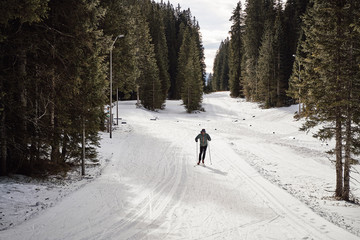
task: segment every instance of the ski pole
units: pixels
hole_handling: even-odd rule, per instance
[[[196,163],[198,163],[198,146],[196,141]]]
[[[210,143],[208,143],[209,148],[209,152],[210,162],[212,166],[211,154],[210,147]]]

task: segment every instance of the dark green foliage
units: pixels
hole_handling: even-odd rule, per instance
[[[304,110],[301,116],[306,116],[306,121],[302,130],[308,130],[318,125],[322,125],[314,136],[322,140],[335,138],[336,144],[333,152],[336,156],[336,183],[335,196],[349,201],[350,183],[350,164],[353,154],[358,154],[359,148],[359,109],[360,89],[359,66],[356,62],[359,56],[359,32],[354,31],[354,26],[358,23],[359,5],[356,1],[326,0],[311,1],[311,6],[304,18],[304,39],[301,46],[301,54],[297,55],[297,60],[301,65],[301,83],[294,78],[294,86],[299,89],[299,97],[304,106]]]
[[[158,3],[148,0],[124,0],[120,1],[102,0],[57,1],[53,0],[16,0],[12,1],[1,1],[0,8],[0,149],[1,162],[0,169],[2,175],[12,172],[32,174],[37,173],[46,173],[47,169],[67,169],[62,166],[66,163],[77,163],[82,153],[83,132],[85,131],[86,159],[96,159],[95,148],[99,142],[98,131],[104,128],[105,117],[104,106],[115,92],[109,93],[109,52],[112,45],[113,66],[113,89],[119,89],[121,98],[132,98],[138,91],[142,105],[151,110],[162,109],[170,88],[173,96],[177,88],[179,99],[182,95],[182,86],[200,90],[190,94],[186,105],[189,111],[200,108],[202,89],[205,74],[204,57],[198,23],[191,16],[190,10],[174,9],[171,4]],[[176,82],[178,66],[178,55],[183,41],[188,41],[191,46],[189,57],[183,61],[187,63],[182,71],[188,72],[181,81]],[[191,32],[185,40],[183,35],[186,28]],[[119,34],[125,37],[118,38]]]
[[[104,15],[98,1],[67,1],[60,3],[56,1],[50,1],[45,7],[47,11],[47,18],[35,17],[37,23],[23,22],[23,18],[14,17],[14,21],[9,21],[4,25],[2,35],[6,35],[6,40],[1,43],[1,84],[6,94],[2,100],[3,111],[1,119],[2,135],[2,161],[6,162],[7,166],[2,165],[2,173],[17,172],[31,174],[46,170],[46,165],[60,165],[70,160],[75,160],[79,159],[81,139],[79,126],[84,126],[86,130],[88,156],[94,156],[91,149],[98,144],[98,131],[103,118],[105,76],[102,53],[105,47],[103,34],[98,29],[99,19]]]
[[[288,0],[285,5],[284,14],[284,25],[283,23],[284,31],[284,42],[281,44],[288,50],[284,54],[283,58],[284,58],[283,70],[285,79],[289,79],[292,73],[297,72],[297,69],[293,69],[295,57],[294,59],[293,55],[301,54],[297,50],[300,41],[304,35],[303,35],[301,27],[302,23],[301,17],[302,17],[306,10],[309,2],[309,0]]]
[[[168,50],[168,63],[169,67],[168,69],[170,80],[169,98],[170,98],[174,99],[175,97],[176,79],[178,59],[178,50],[179,52],[177,37],[177,24],[178,20],[175,15],[175,11],[170,3],[169,2],[165,5],[163,5],[164,16],[163,21],[164,19],[165,33]]]
[[[152,110],[161,109],[165,100],[164,96],[162,93],[161,82],[159,74],[159,70],[156,59],[155,54],[154,44],[151,43],[151,38],[149,25],[144,14],[140,14],[136,15],[136,13],[140,13],[141,6],[138,5],[133,6],[132,14],[136,16],[134,24],[135,31],[136,35],[135,45],[136,53],[136,67],[139,72],[139,74],[136,80],[136,83],[139,87],[139,92],[142,105],[146,108]]]
[[[294,55],[301,30],[300,32],[301,17],[306,8],[308,1],[291,0],[286,3],[284,9],[281,1],[278,0],[276,4],[274,0],[247,0],[245,13],[242,12],[240,1],[237,5],[230,20],[233,24],[230,32],[231,36],[229,50],[226,55],[223,47],[224,43],[220,46],[218,54],[214,62],[214,75],[213,88],[217,90],[224,90],[219,81],[222,78],[226,84],[227,79],[224,75],[223,66],[229,65],[229,83],[230,93],[232,97],[245,97],[249,100],[263,103],[263,107],[275,107],[286,106],[292,103],[291,98],[286,94],[294,92],[289,90],[289,80],[290,76],[293,72]]]
[[[214,62],[213,71],[214,73],[212,81],[212,87],[214,91],[225,91],[229,90],[229,55],[230,50],[229,45],[230,45],[230,41],[227,37],[227,39],[221,42],[219,49],[217,52]]]
[[[276,9],[276,15],[274,21],[267,21],[263,38],[256,72],[257,72],[258,86],[258,101],[262,102],[266,108],[286,105],[286,99],[287,99],[285,90],[288,88],[288,79],[284,77],[284,55],[286,54],[286,50],[283,46],[283,42],[285,42],[283,27],[282,10],[279,2]]]
[[[324,141],[335,138],[336,145],[332,153],[336,155],[336,185],[335,196],[345,200],[349,200],[350,194],[350,174],[351,164],[360,151],[360,61],[360,30],[359,26],[360,6],[359,0],[287,0],[284,10],[279,0],[276,5],[273,0],[248,0],[245,11],[246,15],[243,26],[240,22],[239,4],[233,13],[230,46],[230,85],[231,95],[237,97],[241,91],[237,89],[239,82],[247,99],[253,101],[261,102],[264,107],[275,107],[284,106],[298,100],[299,104],[299,111],[295,117],[306,117],[302,130],[308,131],[316,126],[320,126],[314,136]],[[214,78],[211,84],[215,90],[221,90],[221,82],[223,70],[222,65],[226,63],[224,42],[221,44],[214,65]]]
[[[211,72],[208,76],[204,89],[204,93],[209,93],[213,92],[212,84],[213,76]]]
[[[203,82],[201,65],[199,61],[199,51],[196,39],[191,36],[195,34],[190,28],[187,28],[184,33],[183,38],[184,40],[179,53],[179,63],[178,76],[180,76],[184,79],[178,80],[182,82],[181,97],[186,108],[189,113],[196,110],[200,110],[201,106],[203,87]]]
[[[259,54],[259,49],[261,45],[261,41],[264,34],[264,28],[266,17],[268,16],[267,11],[270,10],[265,8],[266,0],[248,0],[245,11],[246,12],[245,25],[245,31],[243,40],[244,42],[244,61],[242,65],[244,69],[243,73],[244,81],[244,94],[246,98],[252,101],[259,101],[258,92],[258,81],[256,72],[256,68],[258,60]]]
[[[233,14],[230,20],[233,24],[231,28],[230,34],[231,34],[229,50],[229,83],[230,93],[231,97],[244,97],[243,93],[242,78],[241,74],[242,72],[242,68],[241,64],[243,53],[243,48],[242,35],[244,31],[242,26],[244,23],[243,15],[242,11],[241,2],[239,1],[236,8],[234,9]]]
[[[40,22],[43,17],[46,17],[48,8],[48,4],[49,0],[4,0],[0,2],[0,23],[6,26],[9,25],[9,21],[15,20],[21,23],[27,23]]]
[[[101,22],[101,27],[103,30],[104,34],[111,37],[108,43],[108,48],[118,35],[124,35],[124,37],[117,40],[112,51],[113,55],[113,89],[119,89],[123,98],[128,99],[136,90],[136,80],[139,74],[136,63],[136,48],[137,34],[134,26],[136,15],[134,15],[131,7],[127,5],[125,1],[101,0],[102,7],[106,9],[106,13]],[[109,61],[109,57],[107,57],[106,62],[108,65]],[[109,55],[109,50],[107,50],[105,54]]]

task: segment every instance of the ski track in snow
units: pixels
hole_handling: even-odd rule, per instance
[[[112,156],[110,161],[97,179],[69,195],[60,202],[37,216],[17,226],[0,232],[0,239],[8,240],[27,239],[195,239],[360,239],[355,235],[336,225],[349,226],[348,230],[359,234],[360,224],[360,206],[343,204],[336,210],[329,200],[320,199],[332,194],[318,188],[333,189],[335,171],[326,158],[324,151],[331,146],[323,146],[311,137],[297,131],[299,123],[293,122],[290,110],[261,110],[254,104],[238,99],[230,99],[228,91],[204,96],[204,106],[207,112],[188,115],[178,101],[168,101],[166,110],[156,113],[141,109],[136,109],[133,101],[121,102],[120,113],[129,125],[120,125],[113,135],[113,139],[103,139],[100,151],[103,156]],[[212,137],[207,155],[205,167],[195,165],[197,160],[194,138],[203,127]],[[354,218],[339,216],[339,210],[351,209]],[[211,150],[212,166],[209,161],[209,150]],[[339,218],[346,218],[342,224]]]

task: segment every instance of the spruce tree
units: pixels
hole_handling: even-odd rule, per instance
[[[221,43],[214,60],[214,64],[213,71],[214,73],[213,78],[213,89],[219,91],[225,91],[229,90],[229,40],[228,38],[221,42]]]
[[[359,36],[351,26],[355,26],[354,22],[358,21],[355,13],[359,8],[358,4],[351,0],[347,1],[335,0],[330,1],[318,0],[312,3],[312,7],[308,11],[304,18],[304,28],[305,40],[302,44],[302,49],[305,54],[304,59],[300,58],[303,66],[303,82],[299,86],[302,100],[306,107],[306,121],[302,129],[307,130],[317,125],[321,124],[321,128],[314,136],[324,140],[330,139],[334,137],[336,142],[335,149],[331,152],[336,155],[336,182],[335,197],[348,200],[349,196],[350,187],[349,183],[351,154],[358,152],[357,148],[358,144],[356,137],[358,130],[359,70],[355,63],[359,52],[355,47],[358,43]],[[343,167],[343,152],[345,149],[345,164]],[[304,86],[304,91],[300,88]]]
[[[360,3],[357,1],[350,0],[346,2],[348,5],[343,9],[345,18],[344,21],[344,27],[349,28],[345,32],[345,39],[344,44],[345,50],[344,55],[344,79],[346,82],[345,86],[347,94],[344,101],[346,106],[345,112],[346,116],[344,127],[344,138],[345,142],[344,147],[344,184],[342,196],[343,199],[349,201],[350,199],[350,181],[351,165],[354,161],[352,156],[359,155],[360,151],[360,104],[359,106],[360,98],[360,65],[358,64],[360,59],[360,32],[355,27],[359,26],[360,14]]]
[[[213,92],[212,85],[213,76],[211,72],[208,76],[206,83],[206,87],[205,85],[204,90],[205,93],[209,93]]]
[[[186,69],[186,64],[190,57],[190,50],[191,52],[190,45],[190,40],[191,42],[190,35],[190,30],[189,28],[184,26],[184,24],[181,24],[180,30],[185,33],[181,34],[182,38],[183,36],[182,43],[182,44],[179,52],[177,70],[177,74],[175,84],[175,93],[174,95],[176,99],[179,95],[181,98],[182,94],[183,84],[185,81],[185,77],[187,73],[185,69]]]
[[[284,56],[286,51],[283,47],[284,38],[283,31],[282,9],[281,2],[278,1],[276,9],[276,14],[275,18],[269,14],[269,18],[267,22],[266,21],[264,36],[262,40],[262,45],[260,49],[260,54],[256,71],[259,84],[258,86],[259,100],[264,103],[264,107],[278,107],[286,105],[286,91],[288,87],[288,80],[284,78]]]
[[[276,102],[276,106],[279,107],[285,106],[289,104],[288,102],[289,98],[287,96],[287,91],[289,87],[289,76],[286,70],[286,67],[288,63],[288,60],[286,56],[288,54],[289,50],[288,46],[283,42],[286,42],[285,28],[283,12],[282,8],[282,4],[280,0],[278,0],[276,7],[276,13],[274,27],[274,42],[275,60],[276,64],[275,67],[276,71],[275,75],[276,79],[276,95],[277,97]]]
[[[136,66],[139,70],[139,76],[136,81],[139,86],[139,92],[142,105],[146,108],[151,110],[162,109],[164,102],[161,86],[161,82],[159,76],[159,70],[156,61],[154,45],[151,42],[150,29],[145,17],[140,11],[141,5],[137,5],[132,8],[132,14],[136,15],[135,21],[136,43],[135,48],[137,49],[136,56]]]
[[[284,63],[283,70],[285,79],[289,79],[292,74],[299,68],[293,69],[294,62],[295,58],[292,56],[295,54],[300,54],[297,49],[304,35],[301,28],[302,24],[302,20],[301,18],[306,11],[309,0],[287,0],[285,4],[284,15],[284,40],[281,44],[288,49],[284,53]]]
[[[168,70],[169,70],[168,59],[168,50],[166,38],[165,33],[165,28],[163,20],[164,16],[163,17],[163,12],[160,8],[160,5],[152,3],[150,11],[148,14],[151,39],[154,46],[155,55],[156,61],[159,71],[159,76],[161,84],[162,93],[162,97],[164,101],[166,100],[170,86],[170,78]]]
[[[192,34],[190,29],[186,29],[184,35],[184,40],[188,39],[189,41],[189,45],[185,45],[188,41],[184,41],[180,51],[180,56],[186,55],[187,57],[185,64],[183,65],[184,69],[179,69],[179,71],[183,71],[187,74],[184,74],[184,81],[182,85],[182,92],[181,97],[186,109],[190,113],[196,110],[200,110],[201,106],[203,87],[202,72],[201,65],[199,61],[199,51],[196,39]]]
[[[48,4],[48,0],[33,1],[29,0],[26,5],[20,2],[8,1],[2,1],[0,12],[0,149],[0,163],[0,175],[4,175],[13,170],[20,167],[22,163],[28,159],[28,136],[32,136],[28,134],[30,115],[27,110],[28,99],[27,94],[27,86],[32,85],[27,82],[32,78],[28,74],[27,70],[28,60],[27,52],[36,47],[38,43],[34,41],[28,33],[31,25],[40,22],[47,16]]]
[[[198,60],[200,64],[202,75],[202,79],[203,85],[205,88],[206,80],[206,67],[205,60],[204,47],[202,42],[202,38],[200,32],[200,28],[199,23],[194,16],[193,21],[193,32],[196,43],[196,45],[198,49]],[[202,92],[204,90],[203,88]]]
[[[233,12],[233,14],[230,20],[233,24],[232,23],[230,34],[231,34],[229,50],[229,83],[230,93],[231,97],[244,97],[243,93],[242,78],[241,74],[242,70],[242,66],[241,64],[243,52],[243,46],[242,39],[243,29],[242,25],[244,20],[242,14],[241,0],[239,1],[236,7]]]
[[[177,35],[177,20],[175,15],[175,11],[172,5],[171,5],[169,1],[164,8],[165,14],[164,18],[165,32],[168,50],[168,57],[169,71],[170,83],[169,96],[170,100],[175,98],[176,76],[177,72],[178,54],[177,44],[178,46]]]
[[[274,45],[273,24],[270,20],[265,26],[265,30],[261,48],[260,49],[260,53],[258,63],[256,69],[257,76],[258,82],[258,100],[264,103],[264,107],[268,108],[274,106],[275,100],[275,86],[276,82],[275,75],[275,60]]]
[[[256,68],[258,60],[262,37],[264,33],[264,21],[266,14],[264,11],[264,0],[247,0],[246,9],[244,41],[244,46],[245,52],[244,61],[242,65],[244,68],[244,93],[247,99],[254,101],[258,101],[258,81],[256,75]]]
[[[136,90],[136,80],[139,74],[136,67],[136,54],[137,50],[136,45],[136,34],[134,26],[136,21],[135,19],[136,15],[133,15],[131,10],[132,6],[121,1],[101,0],[102,7],[106,9],[106,13],[104,17],[101,21],[101,27],[103,30],[104,34],[110,38],[108,43],[109,47],[114,39],[119,35],[124,35],[124,37],[116,41],[112,50],[113,58],[113,89],[118,89],[124,99],[128,99]],[[105,54],[109,55],[109,49]],[[106,62],[110,62],[108,58]],[[113,92],[114,96],[117,93]]]

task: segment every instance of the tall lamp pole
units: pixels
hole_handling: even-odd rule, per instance
[[[299,85],[301,81],[300,74],[301,68],[300,61],[298,58],[298,64],[299,70],[298,68],[298,73]],[[298,99],[299,103],[299,115],[301,112],[301,106],[300,93],[301,89],[299,86],[299,101]],[[297,55],[293,54],[293,57],[296,58],[296,56]]]
[[[112,119],[113,121],[112,116],[112,50],[117,39],[120,38],[124,37],[125,36],[121,34],[117,36],[113,42],[110,48],[110,118],[109,116],[110,120],[109,122],[110,128],[110,138],[112,138],[112,124],[113,126]]]

